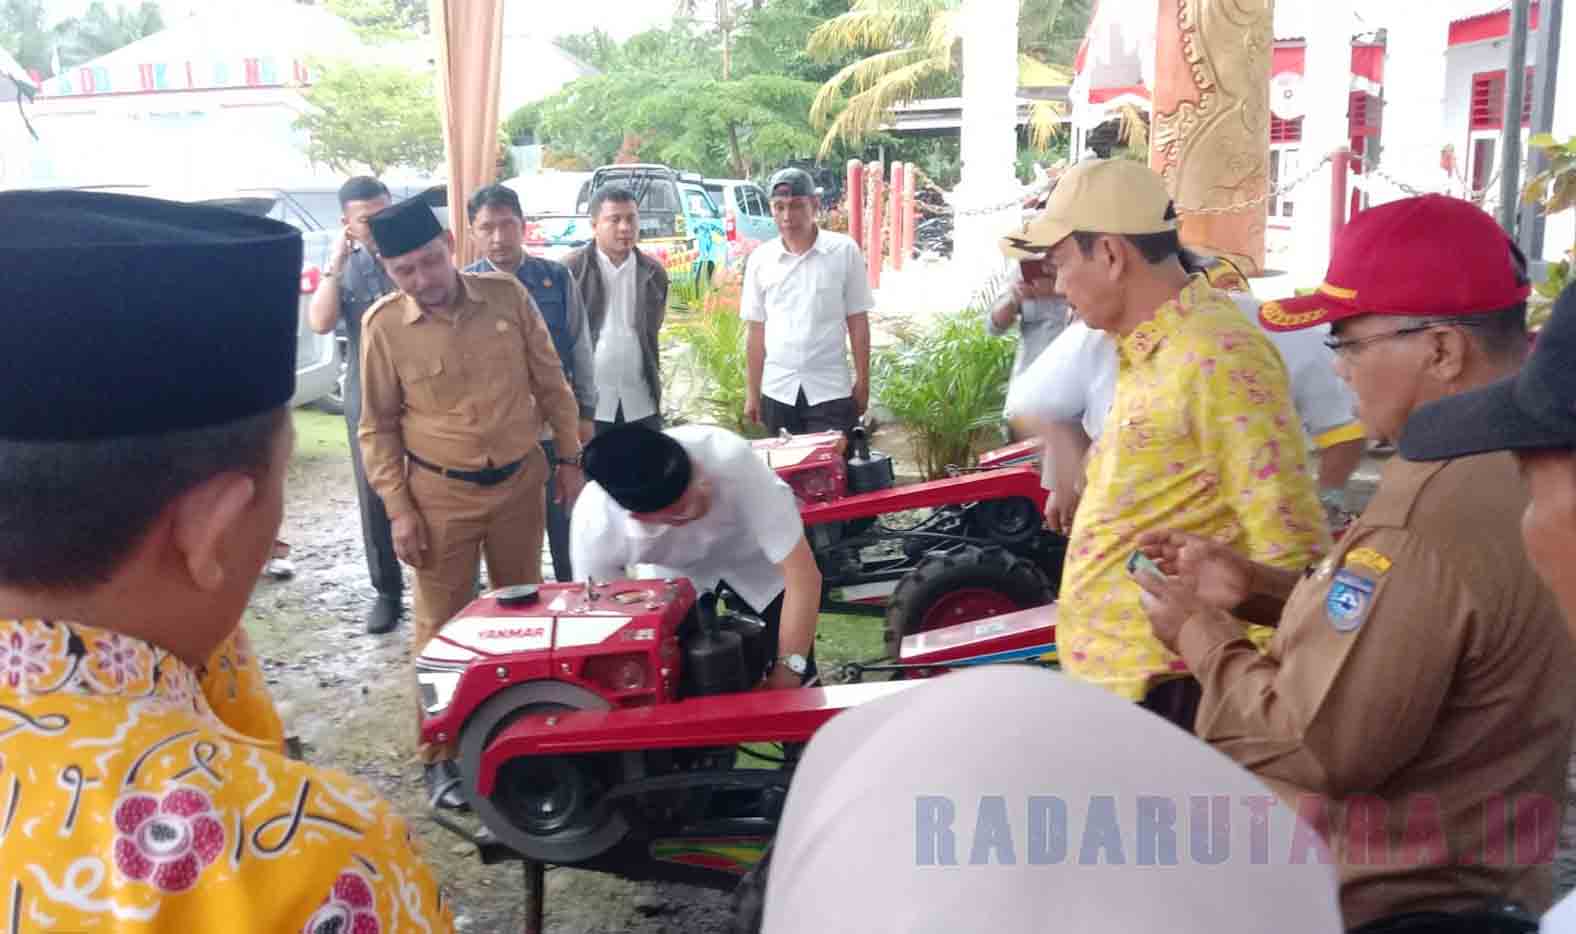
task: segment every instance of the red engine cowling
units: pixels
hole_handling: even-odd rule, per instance
[[[611,708],[640,707],[675,701],[679,691],[680,627],[696,602],[696,592],[688,579],[601,582],[592,589],[583,584],[542,584],[532,598],[500,598],[496,592],[484,595],[451,620],[423,648],[415,664],[425,720],[421,731],[425,742],[451,743],[472,712],[494,694],[517,683],[547,680],[565,682],[603,698]]]
[[[752,441],[753,449],[793,490],[802,505],[833,501],[847,496],[848,488],[846,454],[847,439],[841,432],[831,431]]]

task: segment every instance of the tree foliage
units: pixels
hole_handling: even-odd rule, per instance
[[[363,40],[376,43],[395,39],[413,32],[430,33],[429,0],[327,0],[326,6],[332,12],[351,24]]]
[[[396,166],[430,172],[445,158],[441,123],[431,74],[390,66],[366,66],[343,62],[324,65],[321,79],[304,93],[312,108],[294,124],[309,134],[308,157],[344,173],[365,169],[377,176]]]
[[[101,0],[91,3],[82,15],[65,19],[48,26],[48,4],[43,0],[0,0],[0,44],[25,68],[47,76],[52,73],[53,56],[58,52],[61,68],[75,67],[116,50],[163,29],[165,24],[158,4],[148,0],[136,5],[116,4],[113,8]]]
[[[856,0],[848,11],[817,26],[809,35],[807,50],[818,58],[857,56],[822,83],[811,112],[811,123],[824,133],[819,154],[826,156],[838,143],[859,144],[884,123],[894,106],[918,98],[956,93],[960,64],[962,0]],[[1039,86],[1070,83],[1070,63],[1091,15],[1091,0],[1023,0],[1020,6],[1019,55],[1020,85]],[[1063,106],[1051,101],[1036,101],[1030,116],[1031,134],[1037,147],[1044,149],[1059,130]]]
[[[804,30],[828,11],[847,8],[847,0],[778,0],[756,9],[743,9],[728,36],[731,66],[729,79],[723,76],[723,35],[697,20],[679,17],[670,27],[645,31],[618,45],[599,31],[559,39],[559,46],[602,72],[573,81],[547,100],[512,114],[504,124],[511,138],[521,139],[529,132],[558,152],[568,151],[591,165],[610,163],[620,157],[658,162],[711,175],[746,177],[763,173],[792,158],[813,155],[818,136],[808,123],[809,108],[825,65],[812,62],[802,49]]]

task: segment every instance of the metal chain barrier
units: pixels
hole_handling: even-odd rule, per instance
[[[1334,157],[1333,153],[1325,156],[1300,175],[1291,180],[1268,188],[1262,196],[1220,207],[1202,207],[1194,208],[1178,205],[1177,210],[1179,214],[1201,216],[1233,214],[1255,208],[1271,199],[1289,193],[1309,180],[1327,165],[1332,162]]]

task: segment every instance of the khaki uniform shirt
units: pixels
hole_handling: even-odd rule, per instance
[[[401,291],[386,297],[367,311],[363,324],[363,407],[359,432],[369,483],[383,500],[392,518],[415,510],[406,481],[406,452],[443,467],[467,471],[510,464],[536,451],[543,423],[551,424],[559,456],[569,458],[578,454],[578,407],[547,328],[527,291],[512,275],[460,273],[461,297],[456,308],[430,313]]]
[[[1499,896],[1538,913],[1552,898],[1552,859],[1560,825],[1573,716],[1570,688],[1576,677],[1576,658],[1556,603],[1537,577],[1522,547],[1518,524],[1528,498],[1511,455],[1500,453],[1426,465],[1395,459],[1386,466],[1374,499],[1329,557],[1295,587],[1266,655],[1241,637],[1241,624],[1223,613],[1195,617],[1183,628],[1179,647],[1204,688],[1196,726],[1197,734],[1265,780],[1292,807],[1323,831],[1339,867],[1347,926],[1402,912],[1461,909]]]

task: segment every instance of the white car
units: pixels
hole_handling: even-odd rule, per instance
[[[304,250],[301,276],[297,339],[296,388],[290,404],[296,406],[307,405],[331,396],[337,391],[341,367],[334,334],[318,335],[308,325],[308,310],[312,296],[323,283],[322,271],[330,258],[337,230],[323,225],[304,207],[283,190],[263,188],[235,189],[217,192],[172,192],[144,186],[96,186],[88,190],[105,191],[222,207],[258,216],[265,216],[290,224],[302,232]]]

